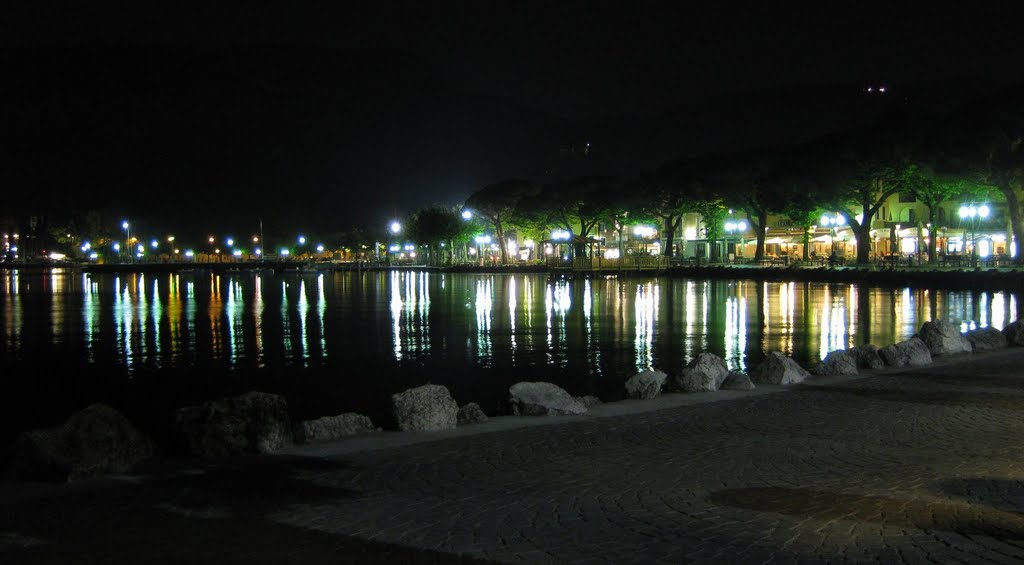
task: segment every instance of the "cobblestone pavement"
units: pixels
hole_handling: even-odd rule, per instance
[[[448,561],[666,563],[697,562],[872,562],[1009,563],[1024,560],[1024,349],[1015,349],[906,372],[879,375],[825,385],[803,385],[779,393],[606,418],[575,419],[559,425],[519,429],[326,458],[260,458],[222,463],[199,474],[70,491],[59,496],[27,496],[0,506],[0,559],[9,563],[96,561],[134,562],[229,561],[249,562]]]

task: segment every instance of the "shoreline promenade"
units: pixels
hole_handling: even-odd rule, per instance
[[[9,563],[405,562],[654,563],[713,562],[762,563],[766,562],[1011,563],[1024,558],[1024,347],[942,360],[927,367],[838,378],[815,378],[802,385],[760,389],[751,393],[722,391],[602,405],[589,416],[530,419],[503,417],[483,425],[437,434],[380,433],[335,443],[296,447],[285,454],[202,462],[176,461],[145,477],[121,477],[64,486],[0,483],[0,558]]]

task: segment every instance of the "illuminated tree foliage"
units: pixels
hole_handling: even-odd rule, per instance
[[[520,179],[509,179],[486,186],[473,194],[467,199],[465,206],[477,217],[491,226],[494,230],[499,246],[502,263],[507,264],[508,260],[506,240],[506,230],[510,227],[522,200],[537,195],[538,189],[528,181]]]

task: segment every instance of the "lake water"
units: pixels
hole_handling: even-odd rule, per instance
[[[782,350],[809,368],[831,350],[869,342],[883,346],[909,337],[926,321],[942,317],[968,328],[1005,325],[1017,318],[1017,297],[1009,293],[886,288],[841,284],[635,278],[553,279],[545,275],[447,274],[409,271],[272,275],[254,272],[111,275],[56,271],[0,271],[0,369],[2,376],[4,425],[19,428],[58,420],[87,402],[104,400],[137,415],[164,413],[187,403],[255,389],[284,393],[297,417],[311,417],[355,410],[385,421],[388,394],[428,382],[446,385],[459,402],[478,401],[487,413],[500,413],[509,385],[521,380],[550,380],[576,395],[593,394],[610,401],[621,396],[622,383],[633,373],[652,367],[673,373],[702,351],[714,351],[739,371],[756,365],[767,351]]]

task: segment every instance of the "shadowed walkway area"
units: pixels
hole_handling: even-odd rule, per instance
[[[0,514],[0,559],[10,563],[139,562],[577,562],[641,563],[834,561],[1009,563],[1024,560],[1024,368],[1024,349],[1009,349],[908,371],[814,382],[768,394],[690,395],[683,404],[626,402],[603,417],[564,418],[555,424],[503,430],[500,426],[392,448],[382,433],[379,446],[359,437],[361,449],[345,450],[343,444],[296,449],[290,455],[188,464],[153,477],[116,479],[57,488],[5,485]]]

